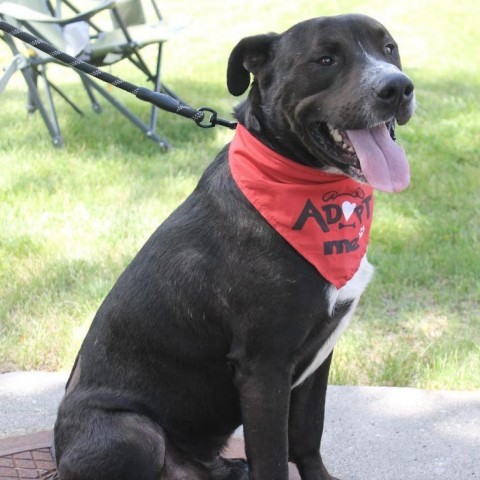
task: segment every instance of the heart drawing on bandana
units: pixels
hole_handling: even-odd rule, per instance
[[[356,203],[352,203],[348,201],[344,201],[342,204],[342,208],[343,216],[347,222],[355,210],[356,206]]]

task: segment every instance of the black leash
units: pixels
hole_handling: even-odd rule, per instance
[[[88,63],[71,56],[40,39],[0,19],[0,29],[10,35],[15,37],[71,67],[112,85],[134,95],[139,99],[150,103],[163,110],[191,119],[201,128],[210,128],[220,125],[232,129],[236,129],[236,122],[232,122],[218,117],[216,111],[207,107],[202,107],[198,110],[187,105],[182,104],[174,98],[168,95],[156,92],[149,89],[132,84],[106,72]],[[209,119],[205,121],[205,111],[211,114]]]

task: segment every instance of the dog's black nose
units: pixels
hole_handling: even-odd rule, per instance
[[[411,100],[413,96],[414,86],[408,77],[402,73],[396,73],[389,76],[382,82],[377,90],[377,96],[386,103],[396,106],[403,102]]]

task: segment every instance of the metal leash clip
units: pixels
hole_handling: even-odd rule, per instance
[[[200,107],[197,112],[207,112],[211,113],[210,118],[206,121],[209,123],[202,123],[205,119],[205,114],[200,118],[194,120],[197,125],[202,128],[212,128],[219,125],[232,129],[236,128],[237,123],[222,119],[223,118],[218,118],[217,113],[214,109],[207,107]]]

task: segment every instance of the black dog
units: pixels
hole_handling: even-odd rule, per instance
[[[366,16],[349,15],[306,20],[282,34],[260,35],[243,39],[234,49],[229,60],[227,78],[230,92],[238,96],[249,88],[251,73],[254,78],[248,97],[235,111],[239,124],[233,144],[224,148],[204,173],[195,191],[155,232],[116,283],[99,310],[78,355],[55,424],[55,453],[61,480],[210,480],[287,480],[289,459],[296,464],[303,480],[331,480],[319,454],[324,418],[324,404],[332,350],[374,271],[364,256],[373,206],[372,187],[392,192],[407,187],[410,175],[403,151],[393,143],[394,122],[407,123],[414,110],[413,84],[402,72],[397,44],[383,26]],[[248,461],[223,459],[220,455],[231,434],[243,423]]]

